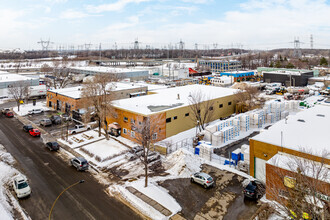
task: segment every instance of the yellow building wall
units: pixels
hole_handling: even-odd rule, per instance
[[[305,153],[286,148],[283,148],[279,146],[266,143],[251,139],[250,140],[250,175],[255,177],[255,166],[254,161],[255,157],[268,161],[270,159],[279,152],[282,152],[300,157],[315,161],[322,162],[327,164],[330,165],[330,159],[323,158]]]
[[[189,106],[184,107],[171,110],[166,111],[166,118],[170,118],[171,116],[171,122],[167,123],[166,124],[166,138],[177,134],[195,127],[196,123],[194,120],[192,112]],[[213,121],[220,118],[221,117],[226,117],[234,113],[235,113],[235,109],[236,103],[234,96],[228,96],[226,97],[225,97],[213,100],[214,101],[213,108],[214,113],[213,113],[210,121]],[[223,106],[221,109],[219,106],[221,103]],[[189,116],[185,116],[186,113],[189,113]],[[231,102],[231,105],[228,105],[228,102]],[[173,119],[176,115],[177,119]]]

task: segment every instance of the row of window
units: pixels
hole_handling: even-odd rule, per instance
[[[172,121],[172,118],[170,117],[168,118],[166,118],[166,123],[168,123]],[[214,109],[212,105],[209,109],[209,111],[212,111]],[[178,117],[179,116],[175,116],[174,115],[173,120],[176,120]],[[219,108],[223,108],[223,104],[219,104]],[[228,106],[232,105],[232,102],[228,102]],[[185,117],[189,116],[189,113],[187,113],[186,112]],[[200,113],[200,110],[196,111],[199,113]]]
[[[123,128],[123,133],[127,135],[130,134],[131,137],[134,138],[135,138],[135,131],[132,131],[126,128]],[[156,140],[157,138],[157,133],[154,133],[152,136],[152,140]]]

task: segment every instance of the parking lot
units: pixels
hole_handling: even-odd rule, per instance
[[[206,190],[200,185],[190,182],[190,178],[166,180],[158,185],[160,185],[168,190],[170,194],[175,198],[182,208],[181,215],[188,220],[193,219],[239,219],[243,220],[248,219],[255,213],[259,206],[255,200],[244,199],[242,181],[243,183],[244,178],[236,174],[221,170],[204,164],[201,171],[209,174],[215,179],[215,186]]]
[[[51,126],[40,126],[41,127],[45,130],[50,133],[55,137],[60,137],[62,133],[65,134],[67,128],[67,124],[66,123],[62,121],[62,123],[57,125],[55,124],[49,125]],[[49,118],[53,115],[57,115],[57,112],[55,111],[49,111],[38,114],[29,115],[23,116],[27,119],[39,126],[40,125],[40,120]],[[69,121],[68,126],[69,129],[74,127],[75,123],[76,125],[77,123],[73,121]]]

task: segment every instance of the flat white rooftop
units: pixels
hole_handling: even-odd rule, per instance
[[[234,95],[234,93],[238,90],[234,89],[224,88],[212,86],[200,85],[188,85],[186,86],[176,87],[172,88],[157,90],[157,94],[155,94],[144,96],[127,99],[117,100],[114,102],[114,106],[126,110],[140,114],[145,115],[162,112],[167,110],[172,109],[183,107],[189,105],[189,96],[194,94],[199,93],[203,94],[203,101]]]
[[[330,106],[322,105],[315,105],[314,107],[304,110],[300,112],[295,115],[289,115],[287,121],[283,120],[276,123],[267,130],[257,135],[251,139],[290,149],[298,151],[302,151],[312,155],[318,156],[322,157],[324,151],[330,151]],[[330,159],[330,155],[328,155],[328,159]],[[281,138],[281,132],[282,134],[282,141]]]
[[[117,73],[134,72],[144,72],[148,70],[140,70],[132,68],[120,68],[108,67],[92,66],[88,66],[86,67],[70,67],[70,69],[84,70],[88,71],[92,71],[104,73]]]
[[[0,73],[0,82],[13,82],[17,81],[32,80],[33,78],[17,74],[7,73],[9,72],[2,72],[4,73]]]
[[[276,71],[262,71],[267,74],[267,73],[274,74],[290,75],[294,75],[299,76],[302,74],[310,72],[314,72],[312,71],[302,71],[304,70],[298,71],[289,71],[283,70],[280,70]]]
[[[69,97],[74,99],[78,99],[81,98],[82,90],[83,87],[81,86],[75,86],[77,87],[72,87],[66,88],[49,90],[50,92],[57,93],[61,95]],[[119,83],[111,83],[107,86],[113,91],[117,91],[130,89],[139,88],[145,87],[145,86],[132,83],[121,83],[117,82]]]

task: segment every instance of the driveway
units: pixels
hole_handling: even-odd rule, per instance
[[[0,117],[0,143],[4,145],[9,153],[17,160],[17,168],[28,177],[32,190],[32,194],[29,199],[20,200],[21,205],[33,219],[48,219],[48,215],[53,203],[59,194],[66,188],[84,178],[85,183],[77,185],[71,188],[62,195],[57,202],[53,210],[52,219],[142,219],[128,207],[112,197],[109,197],[106,192],[106,186],[102,185],[88,172],[79,172],[68,164],[69,158],[63,158],[65,154],[62,152],[51,152],[46,148],[39,138],[35,138],[26,133],[22,129],[22,124],[14,118]]]
[[[171,195],[175,198],[177,202],[181,205],[182,209],[181,213],[183,217],[189,220],[196,219],[219,219],[236,220],[234,219],[244,220],[249,219],[255,212],[258,208],[257,201],[249,200],[244,199],[243,188],[241,182],[245,179],[235,174],[203,164],[203,172],[209,173],[215,180],[216,184],[214,188],[205,189],[201,186],[195,183],[191,183],[189,178],[168,180],[165,181],[159,184],[168,190]]]

